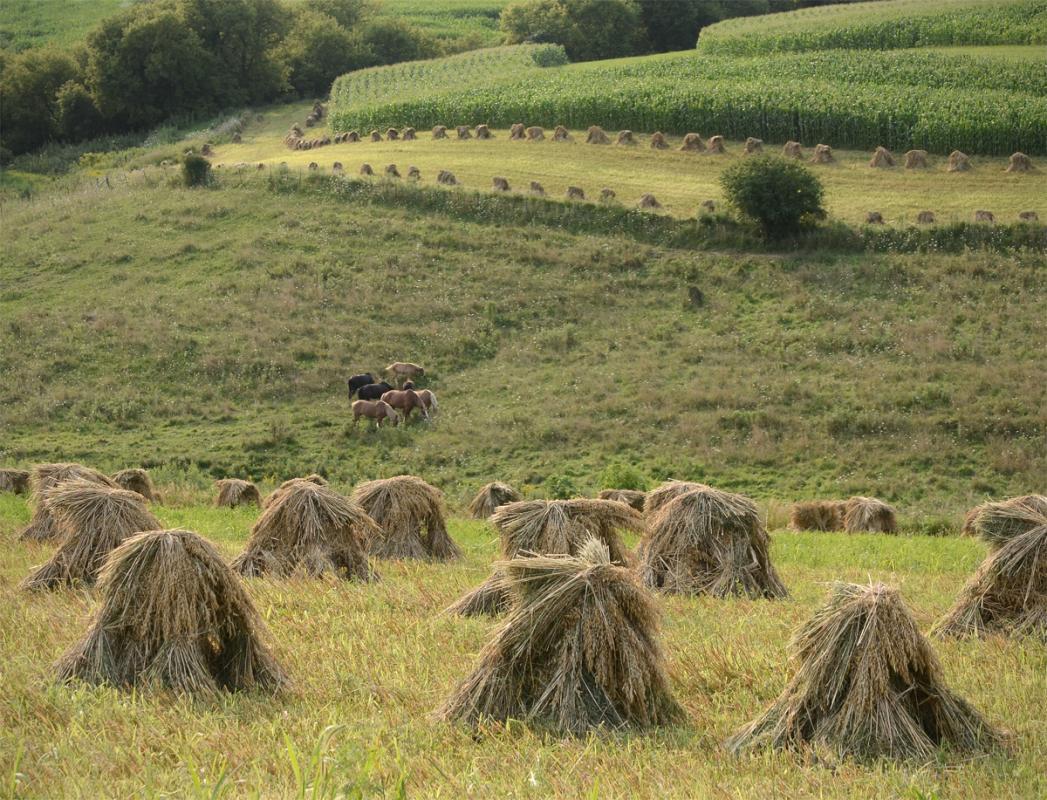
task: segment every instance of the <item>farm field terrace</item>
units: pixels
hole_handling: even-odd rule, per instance
[[[346,143],[305,151],[291,151],[281,141],[288,127],[305,115],[303,106],[266,115],[266,123],[245,133],[242,144],[219,145],[213,160],[225,169],[241,164],[287,165],[304,171],[313,161],[328,174],[337,160],[348,175],[356,175],[363,163],[369,163],[380,177],[386,165],[394,163],[404,176],[409,165],[419,166],[423,184],[434,185],[438,171],[449,169],[466,189],[490,190],[493,176],[504,176],[515,191],[526,193],[532,179],[541,183],[549,197],[562,198],[568,186],[580,186],[593,201],[605,186],[616,192],[618,203],[633,206],[645,192],[653,193],[669,215],[694,218],[702,200],[723,201],[718,179],[725,166],[742,157],[742,142],[728,141],[725,156],[678,152],[682,137],[669,136],[670,150],[650,150],[648,135],[638,134],[636,147],[585,145],[585,131],[572,131],[573,143],[552,142],[549,129],[543,142],[510,141],[508,130],[494,129],[495,139],[458,141],[452,129],[447,140],[434,140],[428,130],[419,131],[418,140]],[[907,170],[900,166],[888,169],[869,168],[869,151],[835,150],[836,164],[811,166],[824,184],[829,215],[852,224],[863,224],[867,211],[881,211],[887,224],[912,225],[919,211],[934,210],[939,223],[970,221],[976,209],[990,209],[1000,222],[1014,222],[1021,211],[1037,210],[1042,219],[1047,215],[1047,172],[1005,173],[1006,157],[973,157],[974,170],[963,173],[946,173],[945,158],[932,156],[927,170]],[[308,128],[310,137],[335,132],[331,127]],[[781,147],[768,143],[766,149],[776,153]]]
[[[16,589],[29,568],[49,556],[49,547],[16,542],[15,531],[29,516],[23,500],[0,494],[0,537],[6,552],[0,571],[0,659],[5,673],[0,688],[0,761],[8,797],[130,796],[147,786],[150,794],[189,797],[287,796],[332,797],[594,797],[742,798],[777,795],[793,797],[1039,798],[1047,791],[1042,765],[1047,755],[1047,723],[1035,711],[1047,704],[1047,654],[1041,644],[1000,639],[934,642],[948,685],[1013,734],[1012,751],[964,763],[945,754],[928,764],[834,762],[809,755],[767,752],[735,759],[722,749],[722,741],[777,696],[789,674],[785,648],[791,631],[821,603],[831,580],[885,581],[898,586],[923,630],[944,612],[985,551],[972,539],[775,532],[771,554],[793,596],[784,601],[661,598],[663,637],[672,689],[687,710],[687,724],[646,735],[609,735],[559,741],[516,725],[492,725],[476,736],[468,729],[432,720],[431,713],[467,671],[497,622],[440,615],[444,608],[487,576],[497,547],[488,523],[453,519],[449,531],[465,550],[465,560],[450,565],[378,561],[382,582],[366,585],[304,580],[248,580],[249,591],[270,629],[279,656],[295,683],[278,698],[247,693],[210,703],[145,692],[138,694],[55,684],[51,665],[81,634],[95,599],[89,591],[27,594]],[[213,540],[228,558],[241,550],[254,512],[187,505],[155,509],[164,525],[188,527]]]

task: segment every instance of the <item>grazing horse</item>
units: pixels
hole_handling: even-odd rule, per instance
[[[367,400],[357,400],[352,403],[353,419],[353,427],[355,428],[361,416],[375,420],[376,426],[380,428],[384,420],[390,420],[394,427],[398,424],[400,417],[399,413],[388,404],[380,400],[373,401]]]
[[[435,393],[428,389],[423,389],[416,392],[420,402],[420,409],[424,418],[431,421],[438,411],[438,403]]]
[[[409,419],[411,411],[415,408],[421,408],[421,401],[418,394],[412,390],[391,390],[382,395],[381,400],[388,404],[402,414],[405,422]]]
[[[405,362],[395,362],[386,367],[385,371],[386,375],[391,376],[394,380],[399,381],[424,376],[425,372],[423,368],[416,364]]]
[[[358,391],[358,398],[364,400],[380,400],[383,394],[395,388],[385,381],[378,383],[372,383],[361,387]]]
[[[347,381],[348,389],[348,395],[350,400],[364,386],[374,383],[375,380],[371,373],[363,373],[351,376]]]

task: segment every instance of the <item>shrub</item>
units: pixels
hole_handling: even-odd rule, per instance
[[[211,164],[206,158],[194,154],[190,154],[185,157],[183,164],[182,172],[185,185],[189,187],[202,186],[208,185],[211,181],[212,175],[211,168]]]
[[[633,54],[639,50],[644,37],[639,6],[632,0],[528,0],[508,7],[502,12],[500,25],[508,43],[535,42],[554,42],[563,45],[571,60],[578,61],[611,58]]]
[[[626,489],[640,491],[648,491],[648,478],[639,470],[631,465],[619,463],[611,463],[601,473],[599,477],[600,488]]]
[[[815,219],[824,217],[822,183],[812,172],[801,164],[775,156],[767,155],[738,161],[723,171],[720,181],[727,200],[745,216],[755,221],[769,238],[780,238],[795,232]]]
[[[549,499],[569,499],[580,495],[580,491],[570,476],[554,474],[547,477],[544,483],[545,496]]]

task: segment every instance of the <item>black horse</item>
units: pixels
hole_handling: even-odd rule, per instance
[[[376,400],[380,399],[384,393],[395,388],[384,381],[379,383],[371,383],[362,387],[358,391],[358,397],[362,400]]]
[[[374,378],[372,374],[368,373],[354,375],[347,380],[349,400],[352,400],[353,396],[363,387],[374,383]]]

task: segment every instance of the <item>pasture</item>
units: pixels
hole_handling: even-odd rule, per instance
[[[1041,644],[1003,640],[935,642],[949,684],[1013,735],[1013,752],[967,762],[942,757],[925,765],[839,763],[796,754],[727,755],[721,742],[777,696],[789,672],[784,648],[791,631],[822,601],[830,580],[883,581],[898,585],[924,631],[947,607],[983,554],[983,546],[972,539],[775,532],[771,554],[793,596],[781,601],[664,598],[660,603],[672,687],[688,713],[687,723],[649,735],[609,735],[562,741],[516,726],[490,726],[475,737],[470,730],[431,720],[430,714],[470,666],[496,622],[441,616],[441,610],[485,578],[496,549],[488,523],[452,519],[450,530],[467,555],[454,565],[378,561],[383,581],[368,585],[306,580],[249,580],[249,591],[266,620],[294,686],[278,699],[250,694],[226,697],[214,704],[160,694],[55,686],[50,664],[79,636],[94,600],[88,591],[29,596],[15,588],[30,566],[45,558],[50,548],[14,542],[15,529],[28,517],[23,499],[0,494],[0,534],[7,553],[0,571],[3,683],[0,692],[0,749],[6,793],[25,797],[126,796],[148,786],[151,794],[208,797],[272,795],[325,797],[418,796],[750,797],[756,794],[978,798],[1043,796],[1047,734],[1042,716],[1030,712],[1047,702],[1047,658]],[[212,539],[229,558],[241,549],[256,511],[206,508],[200,495],[189,504],[156,509],[165,525],[189,527]]]

